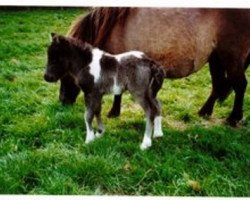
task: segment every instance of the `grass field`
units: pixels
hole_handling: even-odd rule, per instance
[[[59,83],[55,84],[46,83],[43,79],[43,73],[46,60],[46,49],[49,42],[50,31],[65,34],[73,20],[85,11],[81,9],[57,9],[32,9],[24,11],[12,11],[0,10],[0,182],[0,194],[75,194],[100,195],[104,194],[135,195],[173,195],[188,196],[192,195],[207,196],[250,196],[250,87],[248,86],[245,98],[243,123],[237,128],[232,128],[223,124],[223,120],[227,117],[231,110],[233,101],[233,94],[222,104],[216,104],[214,115],[209,119],[200,119],[197,114],[198,109],[203,105],[211,90],[210,76],[207,67],[187,78],[179,80],[165,80],[163,88],[158,96],[162,104],[164,138],[153,141],[153,147],[146,151],[140,151],[139,146],[143,136],[145,122],[143,113],[141,109],[128,94],[123,95],[122,115],[118,118],[109,120],[106,116],[112,103],[113,96],[105,97],[103,103],[103,115],[107,135],[88,145],[84,145],[85,133],[85,127],[83,119],[84,107],[81,94],[74,106],[63,107],[58,100]],[[250,76],[248,70],[248,82]]]

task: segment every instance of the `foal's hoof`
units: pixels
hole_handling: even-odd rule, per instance
[[[86,144],[88,144],[94,141],[95,140],[95,136],[93,134],[93,136],[86,138],[85,143]]]
[[[103,136],[104,135],[104,131],[97,131],[95,135],[96,138],[99,138]]]
[[[120,111],[115,110],[111,109],[107,116],[109,117],[107,118],[115,118],[119,116],[120,115]]]
[[[154,138],[158,138],[163,137],[163,132],[161,131],[159,132],[154,132],[153,137]]]
[[[145,141],[145,138],[140,146],[140,149],[143,150],[145,150],[152,146],[152,141],[150,139],[146,139]]]

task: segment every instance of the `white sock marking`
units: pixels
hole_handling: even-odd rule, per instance
[[[154,132],[153,137],[155,138],[164,136],[163,135],[162,127],[162,123],[161,121],[162,117],[161,116],[157,116],[156,118],[155,116],[154,123]]]
[[[85,112],[85,118],[86,132],[86,136],[85,143],[87,144],[91,142],[95,139],[94,131],[90,129],[89,125],[86,119],[87,112],[86,114]]]
[[[146,127],[143,140],[140,146],[140,147],[141,150],[145,150],[151,146],[152,144],[151,136],[152,134],[152,124],[149,119],[147,119],[146,126]]]

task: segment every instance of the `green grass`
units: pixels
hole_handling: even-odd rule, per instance
[[[145,123],[142,110],[127,93],[123,96],[122,115],[116,119],[108,119],[106,116],[112,103],[112,96],[105,97],[103,101],[103,116],[106,127],[106,132],[105,136],[88,145],[84,145],[85,127],[83,119],[84,107],[81,94],[74,106],[63,107],[58,100],[58,94],[59,84],[48,84],[43,79],[43,73],[46,60],[46,49],[49,42],[49,36],[50,32],[66,33],[72,21],[78,16],[85,11],[81,9],[32,9],[24,11],[8,11],[0,10],[0,145],[0,194],[100,194],[139,195],[173,195],[232,196],[250,196],[250,90],[249,85],[245,96],[244,111],[245,119],[239,128],[232,128],[223,124],[223,120],[227,117],[231,110],[233,101],[233,94],[221,105],[217,104],[212,118],[207,120],[198,117],[197,112],[208,96],[211,88],[210,77],[207,66],[197,73],[187,78],[179,80],[165,80],[163,88],[159,94],[159,98],[162,102],[164,138],[153,141],[153,147],[146,151],[141,151],[138,146],[142,140]]]

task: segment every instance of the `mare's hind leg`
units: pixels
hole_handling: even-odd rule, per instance
[[[108,114],[108,117],[111,118],[118,117],[120,115],[121,103],[122,95],[115,95],[114,98],[112,107]]]
[[[203,106],[198,113],[201,116],[206,117],[204,116],[209,116],[211,115],[213,111],[214,105],[217,99],[224,100],[230,92],[231,88],[226,77],[224,65],[221,64],[218,56],[217,53],[213,53],[210,58],[209,61],[209,67],[212,80],[212,91],[209,97]]]
[[[62,103],[64,105],[70,105],[74,103],[77,97],[80,92],[80,89],[75,85],[74,80],[71,76],[67,75],[61,79],[61,83],[60,90],[59,99]]]
[[[243,117],[243,103],[245,91],[246,90],[247,82],[245,75],[245,68],[244,64],[236,63],[235,62],[231,62],[227,69],[228,74],[228,78],[230,82],[235,93],[235,97],[233,109],[231,113],[227,119],[227,122],[232,126],[236,126],[237,122],[240,121]]]

